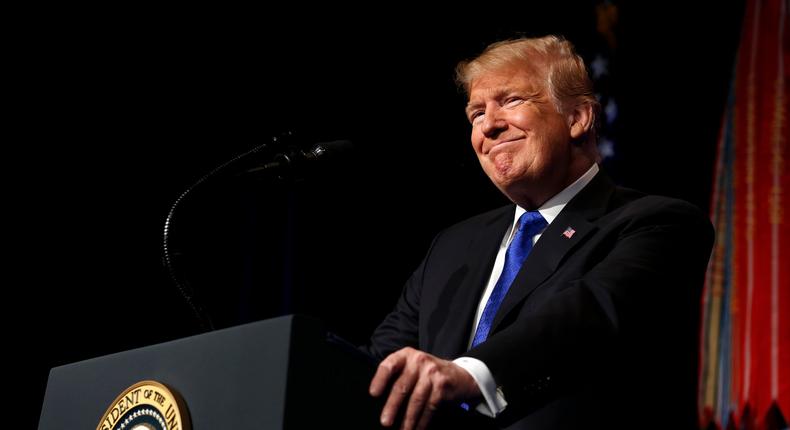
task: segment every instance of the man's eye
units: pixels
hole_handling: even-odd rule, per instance
[[[523,103],[523,99],[516,97],[511,97],[513,98],[508,98],[505,102],[505,107],[513,107],[519,105]]]
[[[470,120],[472,123],[476,123],[481,121],[484,115],[484,111],[475,111],[470,114]]]

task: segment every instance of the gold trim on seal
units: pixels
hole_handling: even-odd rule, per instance
[[[156,409],[163,419],[166,430],[190,430],[191,426],[185,405],[179,396],[161,383],[151,380],[145,380],[134,384],[118,395],[105,412],[95,430],[113,430],[118,422],[125,418],[129,410],[140,405],[148,405]]]

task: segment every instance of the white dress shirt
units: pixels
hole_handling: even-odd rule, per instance
[[[497,386],[489,369],[482,361],[469,357],[461,357],[453,361],[471,374],[479,386],[485,400],[476,406],[476,410],[485,415],[494,417],[503,411],[507,405],[504,396]],[[487,285],[479,303],[475,317],[473,327],[468,339],[468,347],[470,347],[483,311],[494,288],[503,270],[505,257],[508,247],[513,238],[518,220],[526,210],[517,205],[514,218],[502,240]],[[568,202],[582,189],[589,183],[599,170],[597,164],[593,164],[583,175],[570,185],[544,203],[538,210],[549,226],[559,214]],[[539,240],[543,231],[532,237],[533,245]]]

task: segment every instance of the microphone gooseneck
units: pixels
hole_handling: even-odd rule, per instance
[[[202,177],[191,186],[181,193],[171,206],[165,221],[163,232],[162,253],[163,264],[169,277],[173,282],[189,307],[202,330],[209,331],[216,329],[209,315],[195,298],[195,292],[186,279],[175,269],[170,236],[177,211],[183,201],[197,188],[212,178],[250,156],[261,153],[272,144],[267,143],[258,146],[233,158],[217,167]],[[240,175],[274,174],[278,176],[296,175],[303,172],[304,168],[336,157],[351,150],[352,146],[351,142],[347,140],[338,140],[329,142],[317,143],[309,151],[293,149],[275,154],[271,161],[259,166],[244,170]],[[276,137],[273,143],[280,143]]]
[[[217,167],[202,177],[191,186],[181,193],[171,206],[164,224],[162,248],[163,254],[163,264],[169,277],[173,282],[189,307],[197,321],[200,327],[204,331],[211,331],[215,329],[212,321],[210,317],[203,307],[195,300],[193,290],[186,280],[179,276],[175,269],[171,252],[170,239],[170,234],[177,209],[181,203],[191,192],[209,179],[215,176],[230,166],[251,155],[262,152],[270,144],[266,143],[258,146],[244,153],[239,155]]]

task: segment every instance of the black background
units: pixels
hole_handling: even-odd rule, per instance
[[[36,421],[49,367],[198,333],[199,327],[161,266],[162,229],[169,207],[182,191],[219,164],[288,130],[301,145],[347,137],[355,143],[354,155],[344,164],[298,183],[218,179],[189,197],[173,222],[173,241],[184,253],[179,266],[220,327],[296,312],[317,316],[343,337],[360,344],[394,303],[406,278],[419,262],[434,234],[449,224],[506,202],[481,172],[468,141],[469,126],[463,115],[464,97],[453,85],[453,68],[459,60],[473,56],[489,43],[504,37],[561,33],[573,41],[588,61],[600,46],[595,30],[595,1],[564,1],[548,5],[532,3],[469,5],[454,11],[428,13],[417,7],[373,10],[304,6],[266,10],[198,9],[33,10],[13,38],[14,101],[12,105],[7,209],[11,256],[5,279],[12,330],[18,367],[32,393],[23,400]],[[680,4],[621,5],[613,88],[620,106],[616,156],[606,168],[619,184],[685,199],[707,211],[716,141],[739,33],[742,3]]]

